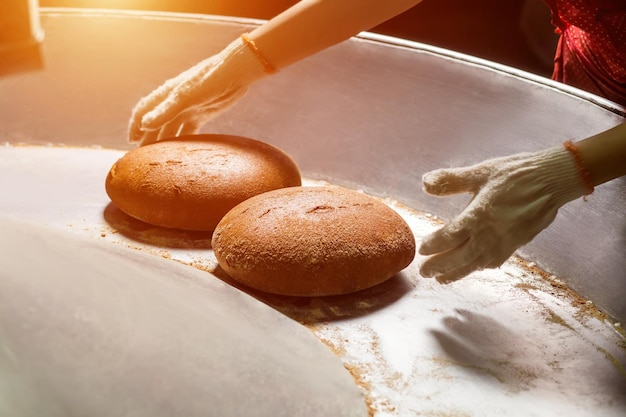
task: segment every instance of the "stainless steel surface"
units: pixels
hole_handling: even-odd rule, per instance
[[[220,284],[217,277],[236,286],[219,268],[206,233],[171,230],[148,225],[124,214],[111,203],[103,188],[103,175],[125,151],[96,148],[0,146],[0,191],[15,198],[0,201],[0,212],[13,218],[46,226],[35,228],[0,222],[0,264],[5,275],[0,274],[0,381],[15,389],[17,396],[0,388],[0,406],[30,405],[56,406],[59,397],[68,397],[65,410],[96,409],[117,414],[118,404],[130,402],[135,415],[152,415],[152,397],[180,400],[178,414],[189,415],[195,404],[193,397],[216,398],[205,393],[208,383],[221,399],[214,407],[204,404],[198,415],[225,415],[217,412],[239,397],[218,380],[232,377],[266,415],[275,415],[302,401],[332,401],[316,384],[346,375],[346,370],[327,356],[296,327],[301,323],[329,347],[354,377],[352,389],[344,384],[332,399],[341,405],[332,415],[347,408],[355,411],[367,401],[371,417],[438,416],[445,415],[487,417],[563,417],[591,413],[596,417],[621,417],[626,412],[625,337],[623,329],[597,311],[590,302],[570,292],[557,277],[544,277],[540,271],[513,259],[500,268],[479,273],[446,287],[419,275],[420,257],[394,278],[371,289],[344,296],[300,299],[247,292],[296,321],[283,320],[246,296]],[[408,223],[418,238],[436,227],[437,220],[386,200]],[[99,388],[150,380],[155,368],[165,382],[147,389],[114,391]],[[266,390],[269,381],[289,391],[292,403],[273,402]],[[289,355],[282,350],[301,336],[306,357]],[[230,366],[221,375],[212,361],[230,353]],[[249,364],[256,359],[254,369],[266,383],[258,385],[248,377]],[[80,396],[71,396],[75,386],[88,383]],[[196,268],[202,273],[176,268],[179,262]],[[208,334],[217,334],[218,345],[204,340]],[[197,280],[216,291],[204,291],[194,284]],[[308,371],[311,364],[320,370],[312,380]],[[6,415],[25,417],[10,407]],[[101,410],[101,400],[116,404]],[[238,314],[258,310],[266,314]],[[255,328],[266,328],[263,338]],[[275,364],[275,353],[285,363]],[[356,386],[364,397],[354,396]],[[306,185],[320,184],[305,178]],[[294,385],[293,372],[301,377]],[[171,368],[160,362],[179,364]],[[67,329],[82,329],[71,335]],[[75,240],[75,234],[89,240]]]
[[[422,45],[366,35],[330,49],[253,86],[246,97],[219,118],[205,127],[204,131],[235,134],[261,139],[281,147],[295,158],[306,175],[364,187],[376,194],[388,194],[413,207],[449,218],[461,209],[465,198],[435,199],[420,191],[420,176],[430,169],[474,163],[490,157],[555,145],[569,138],[580,139],[622,122],[618,107],[541,78]],[[43,9],[42,20],[47,36],[43,51],[46,70],[0,81],[0,138],[10,142],[89,144],[128,149],[125,136],[129,111],[137,100],[164,80],[223,47],[239,33],[254,26],[254,22],[198,16],[156,14],[146,17],[129,13]],[[626,211],[626,181],[621,179],[598,188],[588,202],[576,201],[564,207],[553,225],[519,253],[567,280],[568,284],[616,318],[626,322],[626,303],[622,302],[626,284]]]
[[[291,155],[307,177],[365,190],[374,195],[393,198],[411,208],[449,218],[461,209],[467,197],[437,199],[420,191],[420,175],[433,168],[466,165],[491,157],[556,145],[569,138],[579,139],[623,122],[624,109],[601,99],[513,69],[420,44],[364,34],[256,83],[242,100],[204,128],[204,132],[247,136],[273,143]],[[402,401],[417,397],[421,404],[378,405],[379,415],[402,415],[400,411],[420,406],[425,416],[447,413],[478,415],[515,415],[522,403],[539,415],[558,415],[558,408],[542,414],[552,398],[568,412],[595,410],[602,415],[624,415],[624,343],[604,318],[578,319],[578,309],[570,310],[578,299],[559,293],[560,284],[541,286],[524,269],[508,284],[511,265],[502,270],[474,274],[454,287],[442,287],[419,277],[414,268],[407,273],[410,289],[403,290],[396,281],[384,303],[364,308],[353,321],[344,320],[341,301],[322,300],[307,311],[333,320],[328,326],[317,322],[315,333],[340,351],[346,363],[368,362],[387,373],[365,372],[375,386],[388,388],[394,393],[378,390],[377,395]],[[222,48],[238,34],[258,24],[253,21],[201,16],[45,9],[41,18],[47,36],[43,46],[45,71],[0,79],[0,142],[73,145],[128,149],[125,130],[132,105],[164,80]],[[564,207],[551,227],[520,252],[620,322],[626,321],[626,211],[626,181],[621,179],[599,187],[587,202],[576,201]],[[100,188],[90,195],[77,195],[68,201],[39,206],[12,180],[6,179],[1,212],[12,212],[85,233],[145,246],[141,239],[151,231],[127,230],[128,235],[111,235],[110,224],[123,229],[124,221],[112,213]],[[92,164],[88,179],[81,180],[81,170],[63,155],[44,164],[36,158],[19,158],[19,148],[5,148],[3,167],[15,175],[41,176],[42,184],[57,185],[61,178],[91,190],[104,166]],[[391,364],[361,350],[371,333],[357,331],[373,324],[386,331],[385,347],[397,357],[415,358],[422,349],[428,356]],[[461,354],[462,349],[444,336],[438,344],[426,335],[430,326],[442,334],[442,324],[465,336],[463,347],[486,351],[487,358]],[[528,347],[538,362],[526,367],[525,351],[496,352],[487,345],[516,347],[506,340],[516,336],[523,338],[518,346]],[[193,265],[201,255],[193,251],[170,249],[166,254]],[[65,166],[64,177],[51,178],[43,169],[55,163]],[[385,383],[394,371],[407,378],[392,389]],[[480,399],[497,398],[487,413],[480,414]],[[576,377],[583,379],[560,397],[563,386]],[[446,383],[462,407],[447,402]],[[36,190],[53,200],[54,186]],[[396,336],[407,349],[391,349]],[[527,402],[535,394],[547,394],[540,402]],[[536,372],[537,378],[524,378],[515,373]],[[498,385],[488,375],[515,383]],[[475,374],[462,373],[469,362]],[[498,329],[495,339],[490,339],[490,329]],[[497,320],[485,320],[480,311]],[[354,337],[353,345],[340,345]]]

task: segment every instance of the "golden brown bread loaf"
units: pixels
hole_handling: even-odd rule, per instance
[[[106,191],[114,204],[128,215],[148,223],[164,227],[191,230],[212,231],[223,216],[237,204],[255,195],[278,188],[301,185],[301,178],[299,169],[291,158],[279,149],[263,142],[237,136],[219,135],[194,135],[156,143],[130,150],[112,166],[105,182]]]
[[[272,191],[253,197],[238,205],[225,215],[215,229],[212,240],[213,249],[220,266],[233,279],[249,287],[270,293],[298,296],[320,296],[344,294],[368,288],[389,279],[410,264],[415,255],[415,240],[410,228],[401,216],[381,201],[367,195],[339,187],[293,187]]]

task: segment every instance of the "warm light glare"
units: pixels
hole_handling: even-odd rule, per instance
[[[167,0],[61,0],[53,1],[55,0],[45,1],[40,1],[42,7],[78,7],[126,9],[166,9],[177,1]]]
[[[0,44],[5,46],[13,44],[28,43],[35,43],[41,40],[42,34],[39,19],[37,0],[23,0],[21,1],[11,1],[2,4],[0,8]]]
[[[88,8],[123,9],[179,12],[198,13],[268,19],[273,17],[297,2],[299,0],[39,0],[40,7],[65,7]]]

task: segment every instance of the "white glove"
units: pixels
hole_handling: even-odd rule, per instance
[[[525,153],[488,160],[470,167],[434,170],[423,176],[425,191],[434,195],[443,196],[466,192],[474,195],[467,207],[455,218],[443,227],[424,238],[418,253],[432,256],[421,265],[421,274],[425,277],[434,277],[441,282],[449,282],[459,279],[476,270],[499,267],[513,254],[516,249],[530,241],[553,221],[559,208],[564,204],[588,193],[573,155],[562,146],[534,153]]]
[[[269,73],[268,63],[255,53],[252,46],[245,43],[242,37],[234,41],[218,54],[204,60],[175,77],[170,79],[138,102],[133,110],[129,125],[129,142],[144,145],[170,137],[196,133],[201,126],[221,110],[226,108],[245,93],[249,84]]]

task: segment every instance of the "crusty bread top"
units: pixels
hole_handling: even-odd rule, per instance
[[[346,293],[366,288],[386,280],[407,266],[415,256],[415,239],[409,227],[399,214],[379,200],[367,195],[338,187],[291,187],[262,194],[245,201],[234,208],[219,223],[213,235],[213,249],[222,268],[235,279],[249,286],[268,292],[293,295],[325,295]]]
[[[212,230],[227,211],[244,200],[260,193],[278,188],[300,185],[301,179],[298,167],[290,157],[280,150],[266,143],[242,137],[223,135],[195,135],[156,143],[131,150],[115,163],[106,179],[106,189],[112,201],[124,212],[143,221],[160,226],[194,230]]]

